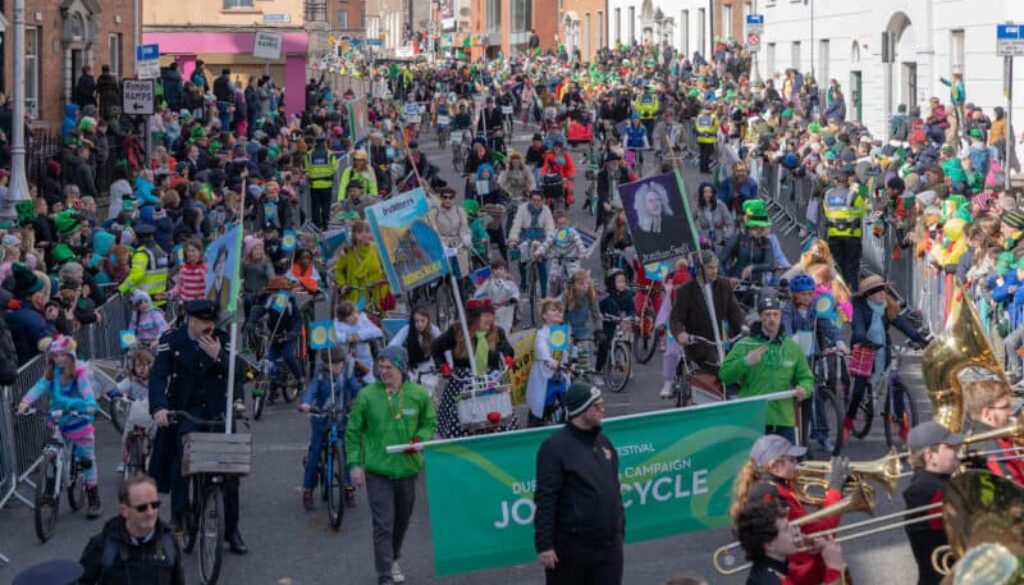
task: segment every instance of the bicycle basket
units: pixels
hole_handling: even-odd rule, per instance
[[[220,433],[194,433],[187,434],[183,441],[181,470],[184,477],[199,474],[245,476],[250,474],[252,455],[252,435],[247,433],[224,434]]]
[[[853,348],[851,355],[848,361],[848,368],[851,375],[857,377],[866,378],[870,378],[872,374],[874,365],[874,350],[864,345],[856,344]]]
[[[470,431],[494,428],[512,417],[513,413],[511,394],[511,385],[504,379],[495,379],[490,376],[478,377],[467,383],[456,403],[459,422],[463,428]]]

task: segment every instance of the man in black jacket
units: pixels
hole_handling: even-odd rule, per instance
[[[913,428],[908,435],[908,446],[911,452],[910,462],[914,470],[910,484],[902,494],[908,510],[931,504],[941,504],[946,486],[952,474],[959,465],[956,447],[963,442],[962,436],[951,432],[935,421],[926,421]],[[918,569],[917,585],[938,585],[945,577],[935,571],[931,562],[932,552],[938,547],[948,544],[942,519],[908,524],[905,528]],[[907,519],[923,516],[926,513],[917,513]]]
[[[601,390],[584,383],[574,383],[569,389],[565,399],[569,422],[542,444],[537,456],[535,532],[535,545],[540,563],[545,567],[547,585],[613,585],[621,583],[623,571],[624,508],[621,500],[617,452],[608,439],[601,432],[604,408]]]
[[[144,583],[156,585],[184,585],[185,580],[180,547],[170,527],[159,518],[160,502],[155,481],[146,475],[137,475],[125,481],[120,487],[118,496],[120,514],[107,522],[101,532],[89,540],[80,560],[84,572],[78,581],[79,585],[120,585],[130,583]]]

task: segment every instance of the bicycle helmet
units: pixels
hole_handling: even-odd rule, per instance
[[[796,293],[815,290],[816,284],[814,280],[810,276],[803,274],[799,274],[793,278],[789,285],[789,288],[792,293]]]

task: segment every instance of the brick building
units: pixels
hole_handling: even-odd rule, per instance
[[[339,34],[354,37],[362,37],[366,30],[366,24],[367,0],[330,0],[334,7],[331,15],[331,28]]]
[[[607,28],[605,0],[563,0],[561,13],[559,17],[559,41],[566,46],[567,52],[571,55],[575,49],[579,49],[583,62],[590,62],[599,49],[606,46],[606,39],[605,35]]]
[[[94,75],[98,76],[101,66],[108,63],[119,78],[134,75],[134,35],[135,25],[134,0],[26,0],[25,21],[25,72],[26,110],[36,121],[35,126],[57,129],[61,125],[63,105],[70,101],[71,93],[84,65],[92,65]],[[3,50],[0,54],[0,91],[8,95],[13,94],[13,0],[1,0],[0,9],[6,21]]]
[[[531,31],[535,32],[539,40],[539,47],[543,50],[556,48],[559,29],[559,22],[557,4],[551,0],[472,0],[470,31],[474,39],[471,54],[473,60],[495,57],[499,52],[504,55],[508,55],[527,50]]]

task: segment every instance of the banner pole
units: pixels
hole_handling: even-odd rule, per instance
[[[231,434],[233,420],[234,386],[237,374],[236,367],[238,348],[238,309],[236,304],[235,310],[231,316],[231,320],[228,375],[227,404],[225,419],[225,434]],[[239,234],[235,252],[236,256],[235,276],[236,282],[240,277],[240,270],[242,259],[240,254],[241,242],[244,237],[244,214],[247,191],[246,187],[247,175],[243,175],[241,186],[241,195],[238,224]]]
[[[635,419],[645,417],[656,417],[677,413],[681,410],[689,411],[706,410],[739,404],[754,402],[782,400],[796,397],[796,390],[786,390],[773,393],[687,407],[683,409],[672,408],[608,418],[602,423]],[[386,446],[386,452],[390,454],[397,454],[406,452],[411,449],[421,451],[426,447],[434,447],[456,442],[462,443],[494,437],[494,433],[485,435],[477,435],[452,439],[442,439],[415,443]],[[499,434],[518,434],[533,432],[538,432],[559,427],[547,426],[508,432]]]

